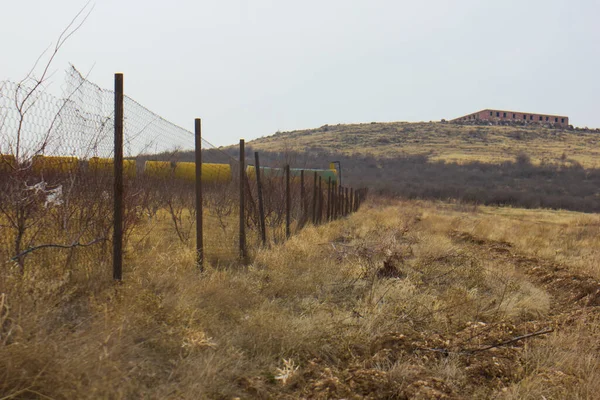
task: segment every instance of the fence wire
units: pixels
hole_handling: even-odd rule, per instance
[[[112,215],[115,96],[114,90],[104,89],[92,83],[71,65],[67,73],[61,98],[44,92],[41,85],[7,82],[0,82],[0,225],[8,234],[0,235],[0,257],[13,257],[21,268],[25,269],[25,259],[33,257],[26,251],[43,243],[82,247],[98,243],[91,252],[80,252],[109,262]],[[240,229],[243,223],[247,256],[261,246],[282,242],[309,222],[318,224],[344,214],[336,187],[337,175],[330,170],[291,169],[288,193],[284,166],[291,163],[285,157],[260,167],[262,197],[259,193],[253,154],[246,154],[243,168],[237,148],[221,149],[202,139],[202,166],[204,258],[213,264],[227,264],[239,261],[241,256]],[[166,120],[129,97],[124,96],[124,176],[125,180],[124,231],[128,248],[152,248],[161,243],[195,246],[196,198],[195,134]],[[244,191],[243,218],[241,218],[240,191]],[[263,221],[266,234],[264,242],[261,234]]]
[[[110,216],[112,212],[112,178],[100,170],[93,156],[111,150],[100,146],[102,135],[110,135],[112,122],[110,113],[93,111],[84,106],[96,99],[86,99],[76,92],[60,97],[44,92],[44,86],[31,80],[26,82],[0,82],[0,229],[0,258],[14,262],[23,273],[28,263],[47,266],[35,273],[53,270],[53,266],[95,265],[100,269],[111,261],[109,240],[112,223]],[[93,271],[79,271],[89,276]],[[70,251],[52,251],[58,248]]]

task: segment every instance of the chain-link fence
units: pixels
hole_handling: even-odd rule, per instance
[[[71,265],[82,255],[110,262],[111,248],[123,240],[125,253],[131,249],[153,248],[169,237],[174,242],[197,247],[202,261],[214,264],[229,264],[250,259],[255,248],[281,242],[308,223],[319,224],[347,214],[358,207],[359,196],[351,191],[340,191],[336,168],[317,170],[305,168],[289,168],[289,160],[282,159],[256,169],[259,154],[245,154],[242,142],[239,150],[217,148],[202,138],[199,132],[191,132],[164,119],[118,91],[103,89],[92,83],[71,66],[67,74],[62,97],[56,97],[44,92],[41,85],[7,82],[0,83],[0,228],[0,256],[12,260],[25,273],[27,262],[57,262]],[[52,247],[66,250],[53,258],[47,256]],[[116,146],[120,131],[122,125],[122,149]],[[201,159],[200,178],[196,173],[196,162]],[[121,257],[120,246],[115,255]],[[122,231],[122,237],[113,234]]]
[[[112,111],[101,95],[98,99],[87,98],[77,89],[59,98],[43,91],[43,86],[38,82],[0,82],[0,257],[14,262],[23,274],[30,271],[25,267],[29,263],[43,266],[35,272],[50,270],[52,265],[93,265],[93,263],[79,262],[83,257],[109,266],[111,219],[112,178],[102,170],[99,157],[110,157],[111,147],[102,138],[111,135]],[[78,271],[88,275],[93,271]],[[83,247],[87,251],[79,251]]]

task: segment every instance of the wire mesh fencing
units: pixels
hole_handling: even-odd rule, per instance
[[[340,190],[336,169],[289,168],[290,160],[282,159],[267,166],[259,166],[258,154],[245,154],[243,140],[239,149],[221,149],[202,138],[198,128],[192,132],[166,120],[116,89],[102,89],[71,67],[67,73],[62,97],[51,96],[36,82],[0,82],[0,257],[15,263],[22,274],[27,271],[27,264],[52,263],[72,268],[80,259],[101,260],[95,269],[80,271],[88,276],[104,271],[115,255],[122,258],[121,244],[126,257],[131,249],[152,249],[160,245],[178,244],[197,247],[202,261],[215,265],[248,261],[255,249],[284,241],[309,223],[319,224],[347,214],[358,207],[360,199],[358,193]]]
[[[21,82],[0,82],[0,229],[0,257],[15,263],[21,273],[31,272],[26,268],[28,263],[50,267],[56,265],[92,265],[81,261],[88,260],[106,260],[110,249],[108,237],[111,227],[110,220],[105,217],[111,214],[111,178],[102,174],[93,158],[94,152],[110,151],[110,147],[102,147],[102,136],[110,133],[110,112],[89,112],[78,92],[68,92],[61,98],[43,91],[42,83],[29,80]],[[42,268],[34,272],[48,271],[53,268]],[[90,276],[92,271],[80,271]]]
[[[298,232],[308,224],[319,225],[347,215],[357,210],[360,202],[364,197],[365,192],[339,186],[339,177],[336,169],[290,168],[289,164],[281,166],[261,166],[257,154],[255,165],[249,165],[247,169],[247,177],[251,193],[257,205],[250,212],[255,229],[260,232],[258,245],[266,246],[283,242],[292,235]]]
[[[240,184],[240,162],[235,157],[219,149],[202,138],[202,162],[200,183],[202,187],[203,197],[203,222],[204,252],[205,260],[213,264],[229,264],[240,259],[240,200],[239,196]]]

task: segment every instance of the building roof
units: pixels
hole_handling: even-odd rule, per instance
[[[544,113],[527,112],[497,109],[484,109],[470,114],[473,114],[486,111],[487,111],[514,113],[524,114],[531,115],[539,115],[565,118],[569,118],[565,115],[559,115]]]

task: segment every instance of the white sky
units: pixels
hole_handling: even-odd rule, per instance
[[[496,2],[473,0],[368,1],[364,0],[255,0],[217,1],[95,0],[95,9],[80,31],[67,43],[54,65],[54,84],[59,87],[70,62],[83,72],[91,70],[90,79],[104,88],[112,88],[114,72],[124,72],[126,94],[170,121],[192,130],[194,117],[202,117],[204,138],[217,145],[233,144],[240,138],[251,139],[285,130],[316,127],[326,124],[380,121],[425,121],[456,117],[486,108],[568,115],[575,126],[600,127],[600,0],[507,0]],[[19,80],[29,69],[39,54],[50,45],[85,2],[73,0],[1,0],[0,49],[0,80]]]

